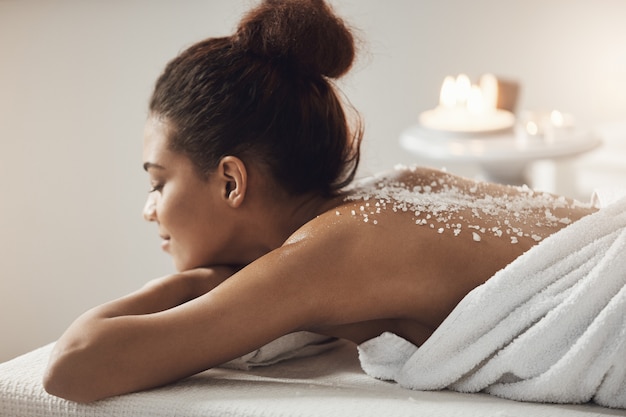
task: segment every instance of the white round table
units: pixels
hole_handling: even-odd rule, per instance
[[[474,134],[466,135],[434,131],[417,125],[411,127],[403,132],[400,138],[401,146],[410,152],[421,157],[442,162],[465,162],[478,164],[483,172],[485,180],[514,185],[522,185],[527,183],[525,175],[528,166],[533,162],[540,160],[569,157],[588,152],[599,146],[602,142],[599,136],[587,131],[573,130],[562,131],[550,140],[537,136],[516,135],[513,131],[483,135]]]

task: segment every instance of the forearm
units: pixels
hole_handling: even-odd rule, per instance
[[[171,276],[165,277],[153,280],[149,282],[140,289],[130,294],[118,299],[103,304],[90,310],[87,314],[104,318],[108,318],[129,315],[137,315],[150,314],[165,310],[182,304],[202,294],[194,294],[191,280],[183,275],[178,274]]]
[[[152,280],[137,291],[116,300],[109,302],[90,310],[87,314],[104,318],[109,318],[128,315],[136,315],[151,314],[169,309],[185,303],[210,291],[230,276],[235,270],[229,267],[216,267],[212,268],[196,269]]]

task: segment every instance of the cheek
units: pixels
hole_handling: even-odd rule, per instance
[[[174,195],[170,196],[168,195],[164,195],[158,205],[159,213],[159,218],[161,225],[165,228],[168,233],[173,234],[180,233],[180,230],[186,228],[186,224],[189,220],[189,210],[186,204]]]
[[[202,201],[198,201],[197,197],[189,193],[180,193],[174,194],[164,195],[160,205],[160,221],[165,233],[169,233],[172,239],[176,240],[179,244],[194,245],[206,233],[207,225],[207,216],[210,211],[209,208],[202,205]]]

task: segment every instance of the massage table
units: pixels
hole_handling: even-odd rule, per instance
[[[5,417],[87,417],[116,417],[163,416],[193,417],[228,416],[236,417],[251,416],[275,417],[280,416],[338,416],[345,417],[356,416],[419,417],[456,416],[471,417],[500,416],[505,417],[523,416],[544,417],[575,416],[580,417],[603,416],[626,416],[626,410],[605,408],[594,404],[569,405],[516,402],[481,393],[467,394],[448,391],[415,391],[403,388],[395,383],[382,381],[368,376],[361,370],[355,346],[349,342],[337,341],[328,350],[313,356],[287,360],[270,366],[256,367],[249,370],[218,368],[211,369],[170,385],[147,391],[115,397],[90,404],[73,403],[47,394],[43,389],[41,382],[52,344],[37,349],[0,365],[0,416]]]

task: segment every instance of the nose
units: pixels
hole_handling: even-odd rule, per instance
[[[156,221],[156,203],[155,199],[154,194],[150,194],[143,209],[143,216],[145,220],[150,222],[152,221]]]

